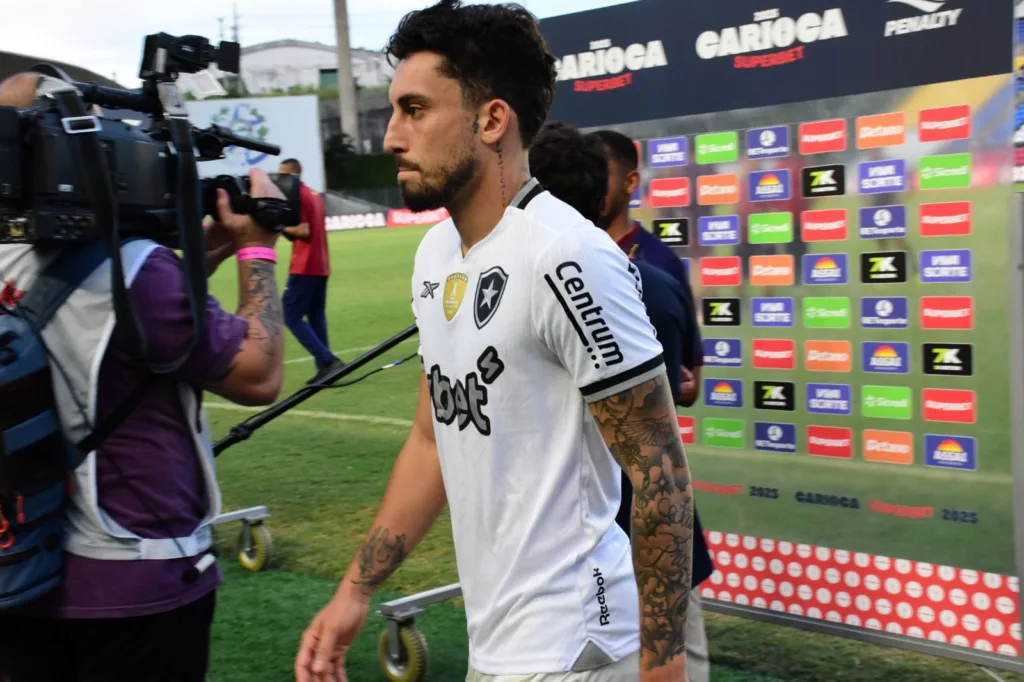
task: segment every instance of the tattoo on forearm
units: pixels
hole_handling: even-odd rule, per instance
[[[613,455],[631,476],[634,485],[632,519],[632,546],[637,583],[640,594],[642,659],[648,668],[660,667],[685,651],[685,627],[692,576],[692,548],[694,528],[694,513],[691,478],[683,445],[678,431],[675,409],[666,379],[658,378],[593,405],[595,418]]]
[[[267,261],[251,260],[240,264],[241,269],[240,273],[242,292],[239,315],[250,320],[247,338],[259,341],[267,354],[271,354],[275,343],[283,333],[283,313],[273,265]]]
[[[365,541],[358,555],[359,575],[352,582],[372,592],[385,582],[404,561],[408,554],[406,546],[406,536],[403,534],[393,535],[389,529],[378,527],[372,530]]]

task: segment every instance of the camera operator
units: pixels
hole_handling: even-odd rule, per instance
[[[97,304],[84,315],[66,302],[52,319],[63,336],[50,349],[54,383],[58,396],[77,395],[88,398],[90,429],[126,404],[132,410],[74,472],[64,546],[67,567],[61,585],[31,603],[0,612],[0,680],[5,672],[9,682],[144,682],[201,682],[205,679],[216,591],[221,579],[213,554],[211,522],[221,509],[208,428],[198,400],[204,390],[240,404],[263,405],[277,400],[283,377],[283,323],[273,250],[277,235],[260,227],[250,217],[232,213],[227,193],[218,191],[219,222],[206,225],[208,274],[233,254],[238,257],[239,307],[236,315],[226,312],[212,296],[205,301],[205,330],[192,346],[194,329],[184,265],[174,251],[144,239],[122,246],[125,278],[138,323],[149,345],[145,359],[130,356],[117,328],[105,335],[114,317],[109,277],[98,278],[100,291],[82,291]],[[5,302],[17,301],[38,275],[44,256],[31,244],[0,244],[0,278],[6,283]],[[40,85],[39,74],[20,74],[0,84],[0,105],[31,108]],[[251,171],[253,197],[285,198],[264,172]],[[84,417],[69,397],[57,402],[61,426]],[[149,366],[173,362],[187,353],[184,363],[174,373],[150,374]],[[75,394],[58,392],[67,375]]]

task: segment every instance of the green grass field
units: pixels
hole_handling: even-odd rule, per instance
[[[268,522],[275,544],[275,558],[267,573],[247,573],[233,560],[238,526],[218,526],[226,577],[214,632],[210,682],[289,681],[297,642],[310,619],[329,598],[375,514],[395,456],[404,440],[415,404],[419,365],[411,361],[342,390],[324,390],[221,455],[218,463],[227,510],[266,504],[274,516]],[[966,664],[756,622],[708,614],[707,625],[716,682],[822,681],[979,682],[992,678]],[[333,233],[330,240],[334,271],[328,299],[331,346],[347,360],[413,323],[409,306],[411,259],[424,228]],[[954,492],[963,488],[965,476],[945,478],[922,472],[897,478],[891,466],[874,468],[859,460],[845,465],[808,461],[793,467],[793,456],[770,458],[760,453],[738,453],[694,447],[693,466],[700,480],[731,482],[769,483],[799,477],[802,485],[814,490],[866,488],[873,494],[899,490],[901,502],[912,504],[912,491],[929,486]],[[707,528],[779,537],[781,533],[848,549],[870,544],[868,551],[890,551],[894,557],[909,555],[897,543],[891,518],[875,525],[861,513],[859,530],[845,529],[827,508],[807,511],[785,501],[763,509],[756,501],[697,494]],[[388,584],[381,600],[457,582],[448,517],[444,516]],[[417,621],[429,639],[432,681],[456,682],[464,677],[466,665],[465,620],[458,601],[436,606]],[[373,616],[352,654],[352,682],[385,680],[374,659],[383,620]],[[315,370],[306,353],[289,334],[287,341],[287,378],[282,398],[299,389]],[[254,412],[211,397],[206,401],[217,439]],[[998,513],[1007,520],[997,539],[1009,534],[1009,504],[1000,501],[1004,488],[994,484],[971,495],[973,503],[991,511],[983,526],[995,525]],[[235,264],[228,262],[211,280],[211,290],[228,310],[237,307]],[[986,562],[1001,567],[1004,550],[959,534],[950,523],[941,539],[945,546],[974,541],[975,552],[989,547],[968,566]],[[386,354],[367,370],[415,352],[415,338]],[[994,362],[979,362],[987,381],[1001,381]],[[990,335],[995,353],[1005,354],[1006,342],[996,333]],[[286,264],[290,248],[283,242],[278,251]],[[1006,427],[992,420],[985,427],[994,430]],[[288,269],[279,266],[282,289]]]

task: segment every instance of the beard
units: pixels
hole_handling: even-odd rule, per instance
[[[477,162],[471,151],[467,151],[460,156],[427,175],[419,166],[413,170],[420,170],[421,181],[400,183],[400,188],[403,199],[408,209],[414,212],[430,211],[450,206],[473,179],[477,170]]]

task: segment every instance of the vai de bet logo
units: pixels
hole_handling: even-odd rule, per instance
[[[270,131],[266,117],[253,104],[242,102],[233,107],[223,106],[210,118],[211,124],[228,127],[232,133],[262,141],[267,137]],[[268,157],[268,154],[258,152],[234,146],[226,147],[223,154],[234,163],[244,162],[246,166],[256,166]]]

